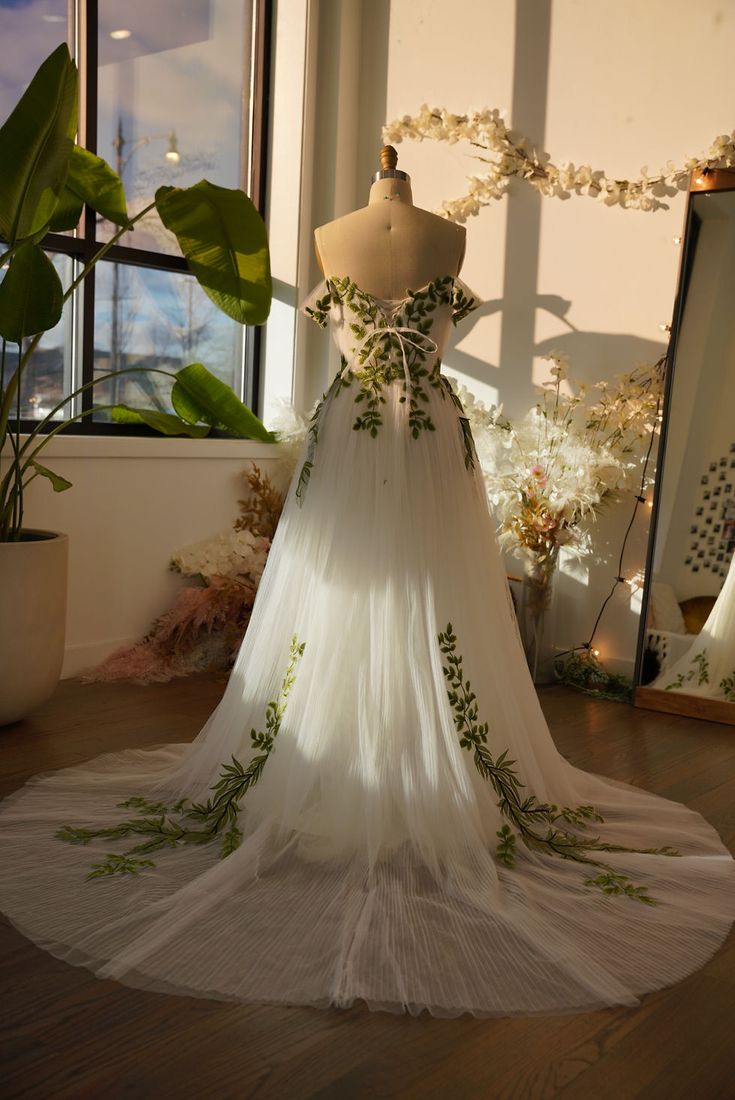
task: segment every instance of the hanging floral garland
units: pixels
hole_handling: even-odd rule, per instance
[[[493,156],[477,154],[475,158],[487,166],[482,174],[468,176],[469,190],[463,197],[444,202],[437,212],[453,221],[462,222],[505,194],[512,177],[523,179],[543,195],[564,198],[574,193],[595,198],[607,205],[649,211],[668,207],[664,199],[689,188],[690,175],[735,165],[735,134],[716,136],[706,156],[688,158],[680,168],[671,161],[657,174],[650,176],[645,166],[636,180],[609,178],[604,171],[566,162],[558,166],[552,163],[548,154],[535,148],[529,139],[508,128],[498,109],[487,108],[463,115],[456,115],[443,108],[433,108],[423,105],[416,116],[404,116],[389,123],[383,128],[383,141],[396,144],[405,139],[421,141],[427,139],[454,144],[463,140]]]

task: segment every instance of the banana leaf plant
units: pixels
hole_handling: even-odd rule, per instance
[[[103,373],[66,396],[25,434],[20,431],[22,379],[42,335],[59,322],[64,304],[114,244],[153,209],[175,237],[193,275],[213,303],[241,325],[261,325],[268,316],[272,294],[266,229],[255,207],[243,192],[219,187],[205,180],[187,188],[159,187],[152,202],[133,216],[129,214],[121,180],[104,160],[75,143],[77,128],[78,72],[65,44],[60,46],[45,60],[0,131],[0,369],[0,451],[7,468],[0,472],[0,542],[22,539],[24,493],[31,481],[44,476],[58,493],[69,488],[71,483],[38,460],[49,441],[71,424],[94,412],[94,408],[74,413],[74,399],[98,384],[118,375],[154,374],[170,376],[172,413],[123,405],[107,406],[116,421],[143,423],[166,435],[203,436],[217,428],[237,437],[273,442],[276,438],[225,384],[198,362],[173,372],[160,368],[129,367]],[[115,225],[115,232],[97,251],[66,290],[42,246],[46,234],[75,228],[85,205]],[[12,371],[7,348],[18,346]]]

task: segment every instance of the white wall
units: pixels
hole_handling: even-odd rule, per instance
[[[468,0],[458,6],[435,0],[375,0],[364,4],[322,0],[318,6],[323,27],[321,102],[338,92],[335,31],[346,12],[362,8],[361,46],[349,71],[360,87],[352,132],[358,134],[356,191],[335,201],[324,187],[321,207],[311,210],[313,225],[365,202],[385,120],[416,112],[423,102],[460,112],[482,106],[498,106],[515,127],[546,149],[556,162],[589,163],[623,178],[704,152],[715,135],[731,131],[735,122],[735,88],[731,82],[735,3],[705,0],[695,6],[681,0],[621,0],[613,6],[581,0]],[[541,356],[553,349],[571,354],[573,375],[586,382],[610,377],[659,356],[663,348],[660,324],[671,320],[679,257],[673,238],[681,234],[686,196],[675,196],[668,209],[652,214],[606,207],[587,198],[542,199],[522,184],[513,184],[510,195],[468,223],[468,247],[463,276],[488,304],[460,329],[444,364],[483,398],[502,401],[511,416],[524,412],[534,400],[533,382],[545,377]],[[627,503],[601,518],[597,528],[597,559],[561,576],[551,636],[559,650],[585,640],[617,569],[617,550],[633,504]],[[426,142],[399,145],[399,166],[411,173],[415,203],[429,209],[463,191],[463,177],[479,168],[459,148]],[[638,625],[637,600],[626,587],[618,589],[595,640],[610,666],[631,671]],[[323,178],[336,169],[334,132],[349,124],[326,111],[317,122],[314,156],[315,172]],[[631,538],[624,572],[632,574],[644,565],[649,510],[642,508]],[[319,377],[312,351],[307,371],[313,399],[326,379],[326,368]]]
[[[145,633],[153,618],[167,609],[183,580],[167,570],[173,551],[229,527],[238,514],[237,501],[247,495],[242,475],[251,458],[266,472],[275,472],[277,449],[269,445],[220,440],[130,439],[86,439],[69,437],[53,440],[44,453],[44,462],[74,484],[72,489],[55,495],[44,479],[37,479],[27,493],[25,525],[64,532],[70,535],[67,640],[63,676],[71,676],[98,663],[116,647],[134,642]]]
[[[305,410],[319,394],[331,370],[328,338],[298,318],[295,305],[319,276],[309,247],[312,228],[365,202],[385,121],[429,103],[460,111],[485,105],[501,107],[514,126],[547,149],[556,161],[586,162],[623,176],[704,150],[714,135],[731,130],[735,116],[731,63],[735,18],[734,0],[653,0],[606,5],[579,0],[467,0],[460,5],[437,0],[279,0],[276,9],[269,226],[275,287],[273,311],[266,334],[265,408],[268,419],[279,397],[293,398]],[[609,377],[661,351],[659,324],[671,318],[679,251],[671,240],[682,231],[684,196],[654,215],[603,207],[588,199],[543,200],[519,184],[507,198],[470,222],[464,277],[488,304],[461,329],[445,363],[482,397],[503,401],[510,414],[522,413],[531,401],[543,354],[552,348],[570,353],[575,374],[584,381]],[[107,440],[66,452],[53,464],[75,481],[75,490],[53,498],[43,485],[29,499],[28,521],[71,533],[70,671],[140,633],[166,605],[176,580],[165,573],[171,550],[228,526],[236,511],[238,476],[252,448],[227,444],[218,456],[212,443],[159,441],[156,453],[110,450]],[[559,648],[584,640],[614,572],[614,559],[628,506],[600,520],[597,560],[561,578],[552,633]],[[415,202],[429,209],[463,190],[463,177],[477,168],[458,148],[426,144],[400,146],[400,165],[412,175]],[[638,618],[628,591],[619,591],[596,639],[604,657],[622,669],[631,666]],[[642,565],[646,533],[643,515],[633,534],[626,572]]]

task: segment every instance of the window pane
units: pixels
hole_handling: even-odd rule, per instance
[[[95,319],[95,375],[134,366],[173,371],[192,362],[200,362],[239,392],[242,367],[244,329],[217,309],[191,275],[103,262],[97,265]],[[150,374],[124,376],[106,381],[95,387],[95,405],[121,403],[170,411],[171,380],[163,375]],[[94,419],[109,420],[109,413],[100,411]]]
[[[98,151],[122,176],[131,212],[138,211],[152,200],[155,190],[164,183],[185,187],[204,177],[225,187],[245,187],[247,171],[241,150],[249,148],[251,0],[155,0],[99,0]],[[178,253],[177,245],[154,214],[121,240],[121,244],[158,251]],[[108,222],[98,228],[102,240],[111,235]]]
[[[0,0],[0,42],[3,46],[0,70],[0,124],[7,118],[43,60],[60,44],[66,40],[73,41],[71,30],[67,25],[68,10],[70,6],[66,0]]]
[[[39,420],[44,418],[61,399],[73,389],[72,374],[72,307],[69,301],[65,306],[59,325],[44,334],[24,370],[20,394],[21,402],[21,419]],[[72,280],[73,262],[70,257],[58,254],[50,256],[65,288]],[[5,359],[5,380],[9,379],[17,366],[17,345],[7,345]],[[71,407],[68,403],[55,417],[64,417],[70,414]],[[15,417],[17,407],[14,403],[11,415]]]

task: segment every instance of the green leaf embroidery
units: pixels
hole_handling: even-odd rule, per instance
[[[709,683],[709,662],[706,648],[690,659],[691,668],[685,673],[681,671],[669,684],[665,685],[664,690],[677,690],[683,687],[683,685],[696,679],[696,686],[701,686]]]
[[[120,874],[139,874],[142,869],[155,866],[152,860],[141,859],[122,854],[109,853],[103,863],[95,863],[91,865],[91,869],[85,878],[90,879]]]
[[[450,622],[438,635],[439,648],[444,660],[442,667],[447,682],[446,690],[461,748],[473,752],[475,764],[481,776],[490,782],[498,798],[498,808],[511,825],[504,825],[498,833],[497,858],[507,866],[513,866],[516,858],[517,835],[528,849],[599,868],[602,873],[585,881],[585,885],[597,886],[604,894],[621,894],[647,905],[657,904],[644,888],[638,886],[594,855],[599,852],[622,852],[677,856],[678,852],[673,848],[639,849],[605,843],[598,837],[570,831],[574,828],[584,830],[588,822],[604,822],[602,815],[592,805],[560,808],[553,804],[540,802],[535,796],[523,794],[525,787],[514,768],[516,761],[510,759],[506,750],[495,759],[487,746],[489,727],[487,722],[480,722],[477,698],[463,672],[463,660],[457,651],[457,637]]]
[[[719,687],[722,691],[726,699],[731,702],[735,702],[735,669],[730,676],[724,677],[720,682]]]
[[[515,865],[517,850],[517,837],[506,823],[496,834],[499,839],[496,849],[496,855],[499,861],[511,868]]]
[[[610,872],[606,872],[584,880],[585,884],[598,887],[605,895],[624,895],[648,905],[655,905],[657,901],[648,895],[644,887],[638,887],[631,883],[625,876]]]
[[[692,663],[695,667],[695,674],[697,677],[697,686],[709,683],[709,663],[706,649],[702,651],[692,658]]]
[[[305,459],[300,470],[294,495],[299,505],[302,506],[314,465],[318,442],[318,437],[321,421],[326,409],[342,388],[344,381],[340,372],[335,378],[328,390],[323,394],[321,399],[318,403],[310,420],[307,435],[308,440]]]
[[[433,379],[439,375],[440,361],[436,359],[430,372],[424,364],[432,353],[428,341],[422,348],[420,339],[402,344],[395,333],[380,331],[394,326],[410,328],[420,337],[429,337],[432,325],[431,315],[441,304],[451,307],[454,280],[449,275],[436,279],[420,292],[410,291],[390,323],[373,299],[348,278],[329,280],[332,295],[348,307],[357,320],[350,322],[351,332],[365,345],[357,352],[357,364],[351,373],[360,386],[354,400],[364,406],[352,425],[355,431],[365,431],[373,438],[377,437],[383,424],[380,405],[386,404],[383,389],[395,382],[403,383],[404,394],[399,401],[409,401],[408,430],[415,440],[425,431],[433,432],[436,428],[430,416],[420,405],[429,399],[423,384],[427,378],[433,386]],[[410,381],[410,394],[403,363],[404,353]],[[374,339],[367,339],[369,333]]]
[[[251,730],[251,745],[257,752],[245,767],[233,756],[231,762],[224,764],[206,802],[197,804],[183,797],[170,807],[161,802],[152,802],[136,794],[118,805],[122,808],[131,809],[141,815],[113,825],[97,829],[65,825],[56,832],[56,837],[69,843],[85,845],[98,838],[116,840],[131,836],[141,837],[140,842],[123,853],[108,854],[104,862],[93,864],[88,878],[106,877],[117,874],[137,874],[143,868],[156,866],[151,860],[137,858],[160,849],[210,843],[219,838],[221,858],[231,855],[241,843],[243,834],[238,825],[242,798],[258,780],[273,749],[285,712],[287,699],[295,681],[295,669],[306,647],[294,636],[291,640],[289,662],[277,698],[267,704],[264,731]],[[192,828],[191,821],[202,823],[200,828]]]
[[[296,497],[301,505],[314,467],[319,425],[326,410],[325,405],[343,386],[355,388],[354,401],[356,409],[353,430],[366,432],[373,439],[377,438],[383,426],[382,406],[386,404],[385,388],[396,382],[404,388],[399,403],[408,405],[407,427],[412,438],[417,439],[425,432],[435,432],[436,426],[424,405],[430,400],[426,386],[437,389],[444,398],[448,392],[459,413],[458,422],[467,470],[475,470],[476,454],[469,424],[460,401],[440,372],[441,364],[430,342],[433,315],[440,306],[448,307],[455,323],[475,306],[474,300],[467,297],[452,276],[440,276],[420,291],[409,291],[390,321],[373,298],[360,289],[350,278],[333,276],[326,280],[326,292],[304,311],[321,327],[326,327],[332,307],[336,305],[348,310],[353,319],[347,322],[356,342],[352,349],[354,364],[349,371],[344,356],[339,374],[317,408],[310,424],[306,456],[297,480]],[[418,339],[401,342],[393,327],[412,329]],[[431,368],[426,365],[432,359]]]

